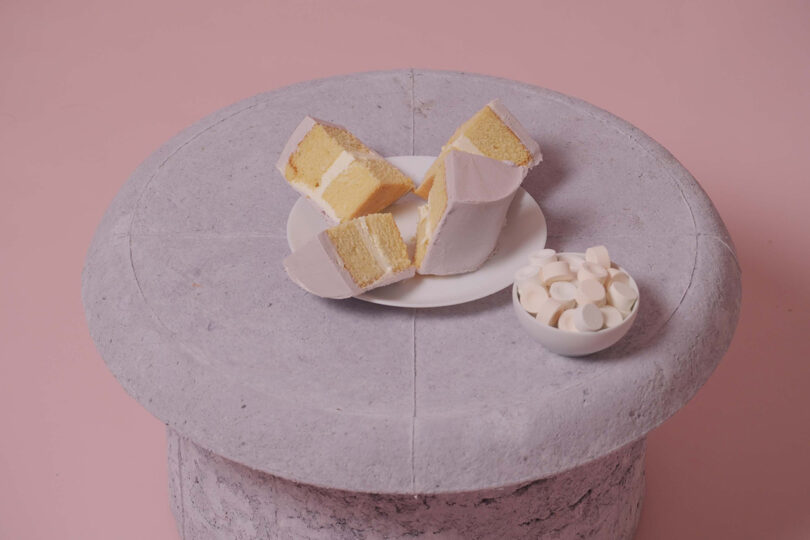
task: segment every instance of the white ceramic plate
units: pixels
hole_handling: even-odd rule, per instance
[[[472,301],[492,294],[512,284],[514,272],[524,264],[530,253],[544,248],[547,235],[546,221],[540,208],[534,199],[522,187],[516,195],[507,214],[507,223],[502,231],[494,254],[483,266],[474,272],[450,276],[421,276],[369,291],[358,298],[369,302],[400,307],[417,308],[448,306]],[[287,237],[290,248],[294,251],[321,231],[329,227],[328,222],[315,207],[302,197],[293,206],[287,221]],[[417,208],[425,201],[412,194],[408,194],[386,210],[392,213],[406,242],[416,234]],[[424,174],[435,159],[431,156],[398,156],[386,158],[418,184]]]

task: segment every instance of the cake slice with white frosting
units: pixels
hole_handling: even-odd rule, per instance
[[[284,260],[284,265],[289,277],[302,288],[315,295],[328,298],[346,298],[358,295],[365,291],[412,277],[415,269],[399,230],[391,214],[373,214],[350,220],[321,232],[303,246],[295,251]]]
[[[342,126],[307,116],[295,130],[285,146],[277,163],[277,168],[293,188],[313,202],[331,222],[338,223],[382,210],[413,189],[413,181]]]
[[[468,153],[486,156],[497,160],[506,161],[519,166],[533,167],[543,160],[538,143],[531,136],[525,128],[500,100],[496,99],[488,104],[460,126],[442,148],[438,157],[427,171],[420,186],[415,190],[415,194],[423,198],[427,199],[435,177],[443,165],[444,159],[449,151],[453,149]]]
[[[452,149],[444,155],[442,167],[438,170],[426,204],[419,208],[415,263],[419,274],[449,275],[474,271],[485,262],[495,248],[511,202],[528,171],[526,167],[513,165],[490,158]]]

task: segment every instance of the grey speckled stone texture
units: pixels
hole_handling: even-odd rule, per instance
[[[192,540],[354,540],[428,538],[437,540],[530,539],[578,540],[582,539],[623,540],[632,538],[640,513],[644,490],[644,440],[639,441],[586,465],[550,478],[498,489],[467,493],[419,496],[367,494],[311,487],[252,470],[207,451],[168,429],[171,502],[181,538]]]
[[[544,89],[502,79],[458,73],[404,70],[352,75],[302,83],[259,95],[212,114],[165,143],[136,170],[106,212],[90,247],[83,276],[83,298],[90,331],[106,364],[130,394],[178,433],[224,458],[283,479],[331,489],[391,495],[468,493],[521,484],[586,465],[638,440],[684,405],[706,381],[727,348],[737,323],[741,279],[731,239],[710,201],[690,174],[662,147],[629,124],[587,103]],[[460,122],[494,97],[500,97],[542,145],[545,161],[532,171],[524,184],[548,217],[549,248],[574,251],[602,242],[639,283],[643,300],[637,322],[625,339],[606,351],[579,360],[552,355],[529,338],[515,322],[507,290],[465,305],[421,311],[383,307],[356,300],[326,301],[307,294],[286,278],[281,262],[288,251],[284,226],[297,195],[272,166],[288,136],[306,113],[346,125],[384,155],[435,154]]]

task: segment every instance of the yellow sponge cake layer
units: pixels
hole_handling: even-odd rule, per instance
[[[425,175],[422,182],[415,192],[418,196],[427,199],[437,171],[449,151],[453,149],[484,156],[501,161],[506,161],[519,166],[533,166],[542,159],[538,145],[528,134],[526,130],[499,100],[494,100],[461,125],[442,148],[440,153]]]
[[[358,221],[349,221],[327,230],[327,235],[334,246],[344,266],[358,286],[364,288],[370,285],[384,274],[384,269],[378,262],[373,252],[374,246],[366,240],[360,225]]]
[[[331,207],[336,215],[343,221],[376,211],[386,206],[384,194],[381,183],[361,161],[354,159],[346,168],[331,181],[323,192],[322,197],[323,201]]]
[[[393,276],[400,276],[404,273],[413,274],[413,264],[407,253],[406,246],[391,214],[372,214],[340,224],[326,231],[345,269],[359,288],[366,289],[372,286],[380,286],[381,282],[390,281]]]
[[[402,238],[401,234],[391,214],[373,214],[365,217],[365,221],[367,229],[376,247],[384,256],[392,272],[400,272],[414,266],[408,254],[406,245]]]
[[[477,115],[478,119],[470,124],[463,134],[478,150],[479,154],[503,161],[507,161],[520,166],[528,166],[532,159],[532,155],[510,128],[505,125],[489,106],[482,109]]]
[[[413,183],[406,177],[407,182],[402,181],[403,174],[384,159],[377,159],[357,153],[345,169],[332,180],[322,193],[322,200],[332,208],[341,221],[367,215],[383,209],[412,189]]]
[[[334,222],[341,222],[384,209],[413,188],[412,180],[363,143],[345,128],[306,116],[292,135],[280,157],[277,166],[292,187],[309,198]]]
[[[284,173],[285,177],[288,181],[305,185],[312,189],[318,188],[324,173],[344,150],[339,142],[328,134],[323,125],[315,124],[312,128],[300,142],[296,151],[289,158]]]
[[[415,255],[415,266],[419,269],[427,251],[428,245],[433,232],[435,231],[446,209],[447,203],[447,193],[445,171],[445,160],[441,159],[437,168],[429,195],[427,204],[419,207],[419,221],[417,227],[417,235]]]

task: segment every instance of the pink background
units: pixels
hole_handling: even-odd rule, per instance
[[[743,269],[743,308],[737,334],[722,364],[696,398],[649,438],[647,496],[637,539],[810,539],[810,244],[806,231],[810,223],[810,2],[745,2],[735,1],[605,2],[497,2],[485,8],[469,0],[432,7],[433,2],[369,2],[77,1],[0,1],[0,539],[177,539],[168,503],[164,427],[127,396],[105,368],[88,335],[80,299],[80,272],[91,236],[109,202],[138,163],[172,135],[203,116],[240,99],[297,81],[357,71],[417,67],[471,71],[518,79],[580,97],[631,121],[667,147],[701,181],[732,233]]]

